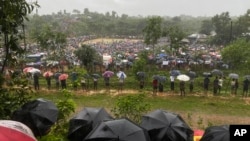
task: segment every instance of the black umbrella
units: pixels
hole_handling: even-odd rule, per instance
[[[127,119],[116,119],[118,120],[105,121],[100,124],[91,132],[89,134],[85,139],[85,141],[150,141],[148,134],[145,129],[144,129]]]
[[[205,77],[212,77],[212,74],[209,72],[204,72],[203,75]]]
[[[182,118],[182,117],[174,113],[169,112],[161,110],[157,110],[143,116],[141,126],[145,128],[147,130],[152,141],[192,141],[193,139],[193,132],[192,130]]]
[[[33,132],[35,136],[41,136],[46,135],[49,131],[52,125],[56,122],[58,115],[58,110],[56,106],[53,102],[41,98],[32,101],[25,104],[19,109],[15,111],[14,112],[12,116],[12,120],[18,121],[23,123],[27,125]]]
[[[97,79],[101,77],[99,74],[94,73],[94,74],[91,75],[92,77]]]
[[[145,79],[146,77],[146,73],[141,71],[137,72],[137,75],[139,79]]]
[[[217,69],[213,69],[211,72],[212,74],[218,76],[222,76],[223,74],[223,72],[222,71]]]
[[[196,77],[197,77],[196,72],[192,71],[189,71],[187,75],[192,79]]]
[[[86,107],[88,108],[84,108],[81,112],[71,119],[70,120],[69,124],[68,139],[71,141],[82,141],[95,126],[99,123],[104,120],[112,120],[113,118],[108,114],[104,108],[92,108]]]
[[[205,132],[202,137],[200,141],[228,141],[230,140],[230,136],[229,125],[223,125],[219,126],[213,126],[206,128]]]
[[[177,76],[181,74],[179,70],[171,70],[170,75],[173,76]]]
[[[155,79],[160,83],[162,83],[166,82],[167,79],[166,76],[157,75],[153,75],[153,79]]]

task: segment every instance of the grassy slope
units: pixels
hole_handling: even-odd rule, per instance
[[[178,93],[173,94],[167,93],[160,94],[157,96],[151,96],[151,91],[144,91],[148,96],[146,100],[152,105],[152,110],[158,109],[162,109],[166,110],[180,114],[189,125],[194,128],[204,128],[211,125],[230,124],[250,124],[250,119],[248,118],[250,115],[250,108],[248,99],[243,99],[240,97],[234,97],[230,96],[224,97],[220,96],[216,97],[211,95],[207,97],[194,95],[190,95],[185,97],[180,97]],[[76,113],[84,107],[105,107],[109,112],[114,105],[114,101],[119,97],[116,90],[112,90],[110,94],[108,94],[103,90],[96,92],[91,91],[87,93],[80,90],[76,92],[72,91],[74,94],[74,99],[77,105]],[[51,92],[43,91],[36,94],[35,97],[41,97],[55,101],[58,99],[62,98],[62,96],[56,92]],[[135,90],[125,91],[121,95],[130,94],[136,94],[141,92]]]

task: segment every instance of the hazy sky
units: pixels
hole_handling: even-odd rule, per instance
[[[67,12],[71,12],[75,9],[80,10],[82,13],[85,8],[87,8],[92,12],[104,13],[109,12],[115,11],[119,15],[126,14],[130,16],[139,16],[137,15],[146,16],[152,15],[167,16],[178,16],[182,14],[196,16],[213,16],[217,14],[221,14],[223,12],[229,12],[231,16],[237,16],[245,14],[250,7],[250,0],[37,0],[40,6],[42,7],[37,10],[40,15],[45,14],[51,14],[52,12],[56,13],[61,10],[66,10]],[[36,0],[26,0],[29,2]]]

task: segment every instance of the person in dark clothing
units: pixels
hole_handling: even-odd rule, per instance
[[[185,96],[185,82],[184,81],[180,81],[180,90],[181,96]]]
[[[47,87],[49,91],[51,87],[51,77],[49,76],[46,77]]]
[[[246,78],[245,79],[243,82],[243,97],[248,97],[248,93],[249,85],[250,81]]]
[[[39,74],[35,73],[33,76],[34,82],[34,86],[35,90],[39,90]]]
[[[157,94],[158,84],[158,80],[156,79],[154,79],[153,82],[152,86],[153,84],[153,95],[156,95]]]
[[[209,88],[209,86],[210,81],[209,77],[205,77],[204,82],[203,86],[204,84],[204,89],[206,96]]]
[[[171,91],[174,91],[174,83],[175,77],[174,76],[170,76],[170,85]]]
[[[159,92],[163,92],[163,84],[161,83],[159,83],[158,89],[159,87]]]
[[[192,93],[194,88],[194,79],[191,79],[189,84],[189,88],[191,94]]]
[[[66,79],[62,79],[64,80],[60,80],[61,84],[61,88],[64,89],[66,89]]]
[[[217,95],[217,94],[219,87],[219,81],[217,76],[213,82],[213,94],[216,95]]]
[[[144,79],[141,79],[139,85],[141,90],[142,89],[144,88],[144,82],[145,84]]]

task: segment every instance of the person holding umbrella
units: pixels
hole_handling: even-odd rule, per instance
[[[39,74],[38,73],[34,73],[33,78],[34,82],[34,86],[35,90],[39,90]]]
[[[249,85],[250,82],[249,82],[248,78],[244,78],[246,79],[243,81],[243,97],[248,97],[248,93]]]
[[[185,82],[181,80],[180,83],[180,90],[181,96],[185,96]]]
[[[213,94],[216,95],[217,95],[217,92],[219,88],[219,81],[217,76],[216,76],[214,81],[213,82]]]
[[[204,91],[206,95],[207,95],[207,94],[209,87],[210,80],[208,76],[207,75],[204,79],[204,84],[203,82],[204,87]]]
[[[158,81],[155,77],[153,80],[152,86],[153,84],[153,95],[156,95],[157,93],[158,85]]]

